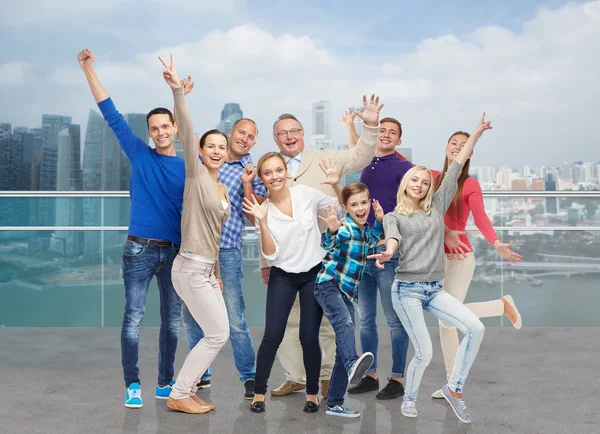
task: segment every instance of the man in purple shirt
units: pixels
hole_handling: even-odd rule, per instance
[[[374,259],[368,259],[366,267],[358,288],[358,306],[360,317],[360,336],[362,351],[374,353],[374,361],[366,376],[356,386],[349,388],[348,393],[355,394],[379,389],[379,383],[376,371],[377,367],[378,332],[376,320],[377,312],[377,295],[378,289],[386,320],[391,332],[392,352],[392,371],[387,384],[375,397],[379,399],[392,399],[404,395],[403,382],[409,338],[401,322],[393,308],[391,290],[395,275],[394,269],[398,262],[398,251],[393,258],[385,264],[384,270],[376,267]],[[396,205],[399,185],[404,175],[412,166],[410,162],[402,158],[394,149],[401,144],[402,129],[400,122],[393,118],[387,117],[381,120],[376,153],[371,162],[361,172],[360,181],[368,186],[371,198],[378,200],[385,213],[392,212]],[[355,145],[356,133],[351,113],[344,120],[347,127],[351,147]],[[370,254],[385,250],[385,245],[383,241]],[[372,207],[367,222],[372,226],[375,219]]]

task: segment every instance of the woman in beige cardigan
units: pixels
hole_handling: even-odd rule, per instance
[[[184,206],[181,223],[182,241],[179,254],[173,263],[172,278],[174,287],[194,318],[204,331],[204,336],[186,357],[167,402],[168,409],[189,413],[206,413],[216,407],[206,403],[196,396],[197,380],[211,364],[229,336],[229,322],[219,280],[218,256],[221,228],[231,212],[226,188],[218,180],[218,170],[225,160],[227,153],[227,137],[216,129],[207,132],[200,138],[200,154],[204,161],[199,160],[193,126],[182,88],[171,57],[170,66],[159,58],[165,67],[163,74],[165,80],[172,89],[179,122],[178,126],[184,153],[186,176],[184,194]]]

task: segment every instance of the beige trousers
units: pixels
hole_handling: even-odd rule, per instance
[[[204,332],[204,336],[190,352],[186,358],[174,384],[170,396],[174,399],[183,399],[195,394],[197,390],[197,380],[213,362],[220,350],[229,338],[229,322],[225,304],[221,291],[214,274],[214,266],[178,255],[173,263],[172,272],[172,283],[177,293],[186,305],[193,317]]]
[[[463,303],[465,298],[475,270],[475,258],[473,252],[468,252],[466,259],[461,260],[445,258],[445,278],[443,284],[445,291]],[[439,320],[441,345],[444,358],[445,366],[448,378],[450,378],[454,368],[455,360],[459,345],[458,334],[456,328]],[[479,318],[502,316],[504,312],[504,305],[501,299],[491,300],[493,301],[469,303],[464,305]]]
[[[306,383],[305,373],[302,350],[299,337],[300,307],[299,300],[299,296],[297,296],[289,316],[284,337],[277,354],[281,364],[286,371],[286,376],[287,380],[302,384]],[[332,371],[335,361],[336,346],[335,341],[335,333],[327,317],[323,315],[319,334],[322,356],[322,360],[320,376],[320,380],[329,380],[331,376]]]

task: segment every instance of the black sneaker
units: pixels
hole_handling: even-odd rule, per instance
[[[255,381],[253,380],[249,380],[244,383],[245,391],[244,398],[249,400],[253,399],[255,395],[254,391]]]
[[[209,380],[202,380],[198,383],[197,384],[197,388],[200,389],[207,389],[211,387],[211,381]]]
[[[379,383],[378,379],[376,379],[366,374],[358,384],[348,389],[348,394],[355,394],[362,393],[375,390],[379,390]]]
[[[382,400],[387,400],[396,398],[404,395],[404,389],[403,384],[391,378],[388,378],[388,382],[386,386],[376,395],[376,398]]]

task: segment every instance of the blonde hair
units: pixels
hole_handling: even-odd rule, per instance
[[[406,193],[409,180],[419,171],[426,170],[430,177],[430,182],[429,189],[425,197],[420,200],[419,208],[425,211],[428,216],[431,211],[431,205],[434,192],[433,177],[430,170],[423,166],[415,166],[408,170],[402,179],[397,194],[397,204],[394,210],[399,214],[408,215],[413,213],[414,208]]]
[[[261,173],[263,164],[268,160],[272,158],[279,158],[287,172],[287,166],[286,162],[284,158],[280,152],[269,152],[260,157],[260,158],[257,163],[257,174],[259,178],[261,177]]]

